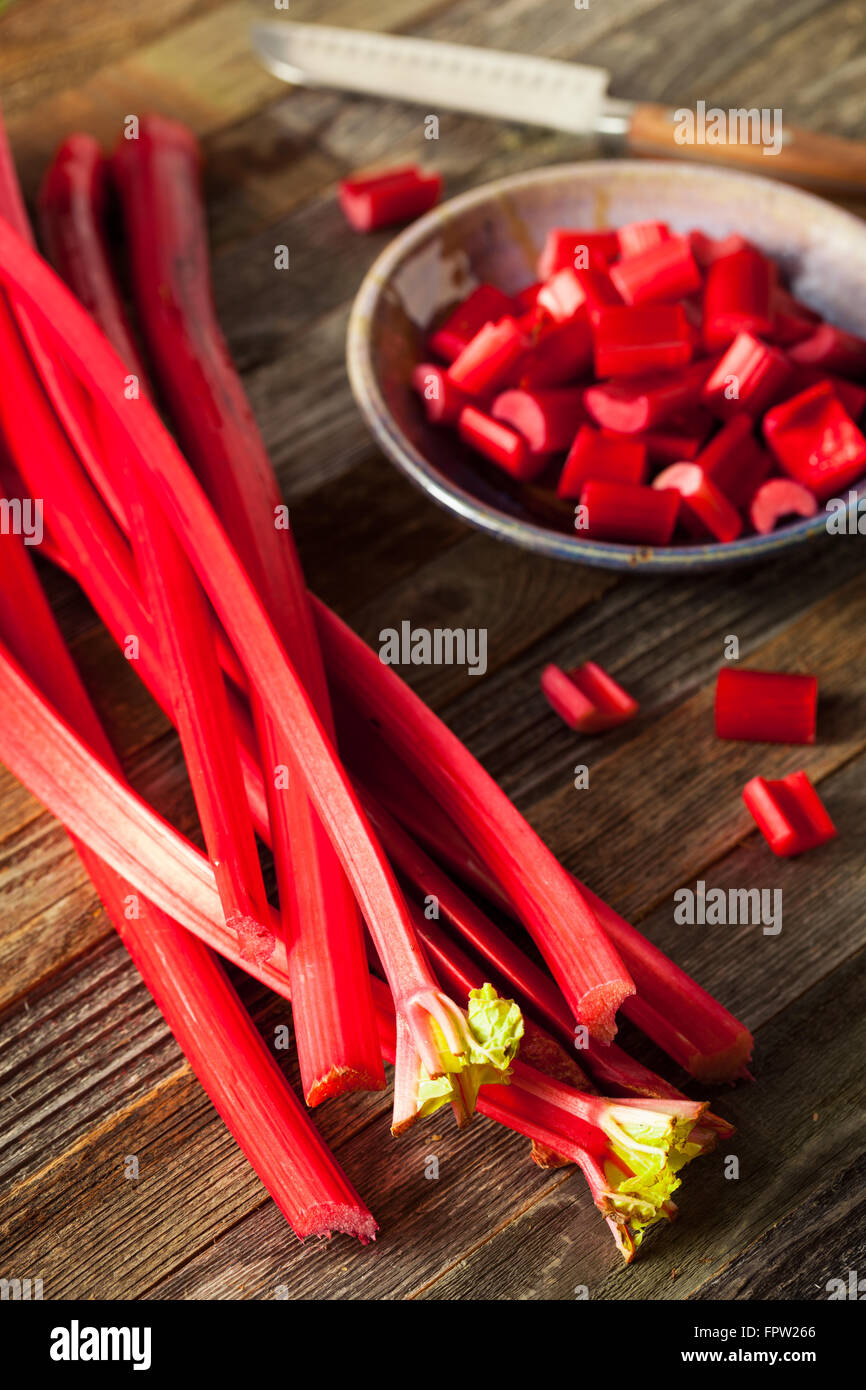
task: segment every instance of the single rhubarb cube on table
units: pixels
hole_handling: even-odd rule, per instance
[[[542,690],[552,707],[571,728],[586,733],[596,733],[618,725],[634,717],[640,706],[598,663],[588,662],[567,672],[552,663],[545,667],[541,677]]]

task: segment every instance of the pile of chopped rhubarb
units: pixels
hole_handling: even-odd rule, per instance
[[[551,229],[538,263],[539,279],[512,295],[483,282],[429,331],[411,382],[431,423],[455,430],[483,469],[492,469],[533,490],[529,502],[558,508],[566,525],[592,540],[660,547],[676,542],[727,543],[749,533],[768,534],[786,519],[812,517],[831,496],[847,499],[848,488],[866,476],[866,441],[859,425],[866,407],[866,341],[829,323],[791,294],[775,260],[737,234],[716,240],[695,229],[683,235],[655,220],[608,230]]]
[[[386,1086],[385,1062],[392,1066],[394,1135],[448,1106],[461,1127],[478,1111],[528,1138],[539,1165],[577,1164],[627,1260],[649,1226],[671,1219],[684,1168],[732,1129],[614,1043],[619,1010],[698,1083],[731,1082],[747,1074],[753,1040],[744,1025],[560,864],[459,739],[338,617],[308,592],[275,476],[213,311],[197,142],[183,126],[152,116],[109,157],[84,134],[65,141],[46,176],[39,202],[41,242],[57,273],[36,250],[4,139],[0,139],[0,425],[3,493],[45,499],[45,555],[75,579],[176,729],[200,823],[202,851],[130,786],[58,628],[20,535],[0,535],[0,758],[65,826],[107,912],[202,1085],[299,1238],[342,1232],[370,1241],[377,1223],[319,1135],[231,985],[227,962],[291,1001],[305,1107]],[[436,334],[444,357],[464,338],[445,388],[483,401],[524,354],[524,330],[485,288],[483,325],[463,310]],[[457,417],[466,436],[496,428],[510,441],[529,408],[540,447],[564,448],[580,414],[544,395],[560,388],[549,372],[560,351],[540,339],[526,380],[501,393],[493,415],[469,405]],[[652,274],[624,255],[610,295],[631,295],[649,316],[648,352],[660,312],[680,332],[684,311],[657,307],[649,286],[681,284],[692,251],[659,238],[638,253],[655,255]],[[568,685],[568,709],[602,727],[637,707],[596,667]],[[135,322],[127,318],[103,227],[108,195],[119,199]],[[635,352],[635,335],[610,321],[604,351]],[[565,315],[546,342],[576,341],[574,316]],[[266,893],[261,853],[273,854],[277,893]],[[435,922],[422,910],[434,896],[441,909]],[[545,966],[523,949],[527,933]],[[550,265],[549,300],[561,267]]]

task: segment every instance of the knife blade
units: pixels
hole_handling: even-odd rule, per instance
[[[267,69],[289,83],[338,89],[443,109],[551,128],[571,134],[599,134],[634,154],[706,160],[810,185],[861,192],[866,188],[866,144],[786,125],[772,152],[759,142],[726,139],[722,144],[681,138],[683,109],[609,97],[607,70],[582,64],[396,35],[279,21],[253,25],[250,40]],[[762,112],[732,111],[730,117],[756,115],[760,126]]]
[[[490,117],[559,129],[569,133],[624,132],[632,104],[607,98],[608,74],[604,69],[563,61],[415,38],[324,26],[276,21],[252,26],[252,44],[269,70],[287,82],[322,86]]]

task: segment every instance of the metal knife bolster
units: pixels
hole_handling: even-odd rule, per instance
[[[432,113],[445,109],[579,133],[625,134],[634,103],[607,98],[608,75],[605,70],[561,61],[414,38],[287,22],[272,22],[253,26],[252,42],[271,71],[286,81],[353,91],[428,106]]]

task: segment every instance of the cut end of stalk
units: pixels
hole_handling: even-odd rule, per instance
[[[743,1079],[749,1080],[753,1079],[747,1065],[751,1060],[754,1043],[751,1033],[745,1030],[730,1047],[716,1053],[696,1054],[690,1059],[687,1068],[690,1075],[704,1084],[718,1084],[731,1083]]]
[[[700,1123],[695,1126],[690,1135],[690,1142],[699,1145],[703,1153],[710,1153],[721,1139],[730,1139],[736,1132],[735,1126],[729,1122],[707,1110],[702,1117]]]
[[[324,1203],[309,1208],[309,1220],[297,1234],[302,1242],[312,1236],[329,1240],[335,1232],[356,1237],[363,1246],[375,1240],[378,1229],[378,1224],[370,1213],[355,1206],[332,1203]]]
[[[359,1091],[379,1091],[385,1088],[384,1077],[352,1067],[333,1067],[323,1076],[317,1079],[307,1091],[305,1096],[306,1104],[312,1108],[328,1100],[344,1094]]]
[[[233,916],[227,923],[228,928],[236,934],[242,958],[249,963],[260,966],[270,959],[275,949],[276,941],[274,933],[262,923],[253,917]]]
[[[603,1043],[611,1043],[617,1034],[616,1014],[623,1001],[636,992],[633,985],[627,987],[621,979],[594,988],[581,996],[577,1016],[578,1022],[586,1025],[592,1037]]]
[[[623,1258],[625,1264],[632,1264],[636,1251],[636,1245],[634,1237],[628,1226],[608,1216],[606,1220],[617,1246]]]

